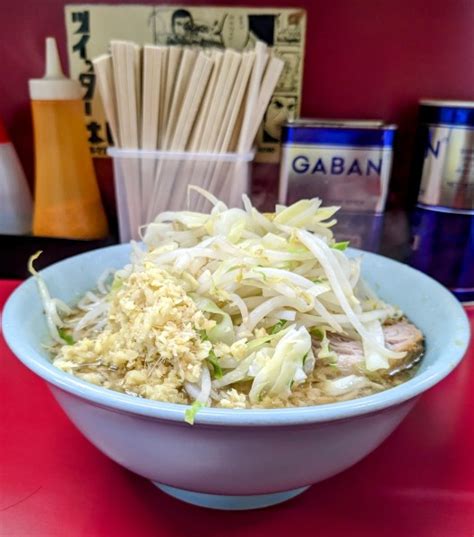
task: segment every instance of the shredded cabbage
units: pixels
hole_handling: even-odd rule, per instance
[[[197,401],[195,401],[185,412],[185,422],[191,425],[194,425],[194,423],[196,415],[199,411],[204,406],[201,402]]]
[[[306,379],[306,375],[303,370],[303,363],[305,358],[311,349],[311,338],[305,327],[297,327],[292,325],[276,346],[273,355],[269,357],[266,363],[259,371],[255,377],[250,391],[249,396],[251,402],[257,402],[264,394],[267,395],[281,397],[287,397],[291,392],[292,382],[301,382]]]
[[[354,375],[349,375],[334,380],[330,380],[326,381],[325,386],[325,390],[328,395],[335,396],[339,396],[344,395],[353,391],[361,389],[367,386],[371,382],[365,377]]]
[[[234,342],[235,338],[233,322],[229,314],[226,313],[211,300],[207,298],[196,295],[192,295],[193,298],[198,308],[203,311],[212,314],[220,319],[213,328],[207,330],[206,333],[209,340],[214,343],[218,342],[222,342],[230,345]]]
[[[65,332],[60,330],[64,327],[64,323],[59,313],[60,310],[64,313],[69,313],[71,310],[66,304],[56,299],[51,298],[49,291],[43,279],[35,269],[33,263],[42,253],[42,251],[38,251],[29,258],[28,263],[28,269],[31,275],[35,278],[42,301],[50,334],[54,341],[61,344],[68,343],[68,342],[65,338]]]

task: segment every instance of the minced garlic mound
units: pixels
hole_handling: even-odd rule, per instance
[[[146,270],[132,273],[110,297],[111,303],[106,328],[95,336],[84,338],[73,344],[62,346],[53,364],[63,370],[98,385],[151,399],[170,402],[189,403],[186,392],[183,388],[185,382],[196,383],[200,378],[203,361],[207,358],[211,349],[211,342],[201,340],[199,332],[213,327],[216,322],[207,319],[187,294],[182,284],[165,270],[147,265]]]

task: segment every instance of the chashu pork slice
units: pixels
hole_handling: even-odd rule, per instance
[[[424,340],[422,332],[413,324],[405,319],[403,319],[392,324],[387,324],[383,326],[383,330],[386,346],[391,350],[399,352],[405,352],[408,354],[402,359],[390,360],[390,368],[387,372],[390,374],[394,374],[402,370],[409,368],[420,359],[424,349]],[[329,345],[329,350],[335,352],[337,356],[337,366],[342,374],[360,374],[360,367],[364,362],[364,356],[362,342],[359,340],[355,340],[336,334],[328,333]],[[320,342],[313,339],[315,356],[320,348]]]

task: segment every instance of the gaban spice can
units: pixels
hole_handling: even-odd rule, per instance
[[[289,204],[303,198],[320,197],[325,205],[336,205],[342,207],[337,216],[338,224],[335,229],[336,237],[341,240],[349,240],[353,246],[376,251],[380,238],[392,164],[393,148],[396,131],[396,125],[387,125],[380,121],[299,120],[283,125],[282,136],[282,154],[279,196],[280,203]]]
[[[417,143],[413,179],[419,186],[418,200],[413,219],[413,238],[411,264],[433,276],[448,287],[463,301],[474,301],[474,102],[423,100],[420,103]]]
[[[342,209],[360,212],[383,212],[385,204],[392,164],[393,146],[396,129],[395,125],[386,125],[379,121],[296,120],[283,126],[282,135],[282,155],[279,198],[281,203],[292,203],[301,198],[320,197],[326,205],[339,205]]]
[[[416,167],[415,174],[419,174],[420,187],[418,197],[418,202],[426,206],[465,210],[474,210],[474,102],[424,100],[420,101],[419,119],[418,142],[416,150]]]

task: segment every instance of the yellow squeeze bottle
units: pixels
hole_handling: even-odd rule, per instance
[[[62,71],[55,39],[48,36],[46,40],[46,72],[44,78],[29,81],[34,130],[35,150],[35,203],[33,219],[33,234],[39,236],[60,237],[76,239],[97,239],[105,237],[109,231],[100,195],[88,146],[80,84],[66,77]]]

